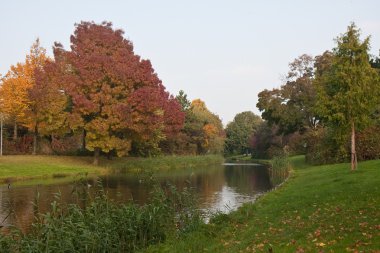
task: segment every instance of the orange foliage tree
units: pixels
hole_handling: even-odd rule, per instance
[[[35,74],[37,69],[42,69],[44,64],[48,59],[46,55],[46,50],[41,47],[38,38],[31,48],[30,52],[26,57],[25,63],[19,63],[11,68],[2,80],[1,93],[1,98],[3,101],[3,111],[8,117],[14,126],[14,131],[13,138],[17,140],[17,133],[18,125],[24,125],[33,131],[35,130],[36,115],[34,115],[33,108],[35,103],[31,100],[29,92],[36,84],[36,79]]]
[[[198,153],[219,153],[223,152],[225,135],[222,123],[219,117],[208,110],[205,103],[201,99],[196,99],[192,101],[190,108],[192,115],[192,124],[189,125],[193,128],[191,132],[194,134],[193,138],[197,144],[198,149]]]
[[[30,102],[28,96],[28,90],[31,84],[28,80],[24,75],[24,65],[20,63],[16,65],[11,67],[11,68],[2,80],[1,92],[2,106],[2,110],[5,115],[7,115],[8,120],[13,124],[14,128],[13,135],[13,139],[16,140],[17,138],[17,130],[19,124],[23,124],[27,122],[27,113],[28,107]]]

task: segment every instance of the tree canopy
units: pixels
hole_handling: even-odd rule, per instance
[[[252,137],[262,122],[261,118],[250,111],[247,111],[236,114],[232,122],[228,123],[225,131],[226,133],[225,149],[225,153],[230,154],[246,154],[251,153],[251,148],[250,141]]]
[[[86,148],[95,152],[95,164],[100,151],[107,153],[113,150],[119,155],[125,155],[131,148],[132,142],[138,143],[149,142],[150,148],[156,148],[160,140],[165,138],[167,134],[178,131],[183,123],[183,117],[178,103],[168,94],[154,70],[149,60],[144,60],[134,53],[132,43],[123,37],[124,32],[120,30],[114,30],[111,23],[105,22],[98,24],[90,22],[82,22],[76,25],[75,33],[71,36],[71,51],[66,51],[60,44],[56,44],[54,49],[56,63],[64,66],[62,74],[65,91],[70,98],[71,106],[69,111],[72,130],[83,129],[85,132]]]
[[[314,111],[315,98],[316,94],[313,84],[313,78],[314,74],[313,70],[314,60],[311,56],[304,54],[289,64],[290,69],[287,75],[286,83],[278,89],[269,90],[265,90],[259,93],[257,107],[262,113],[262,118],[268,122],[268,124],[278,126],[278,134],[286,134],[293,133],[297,131],[303,131],[307,128],[315,128],[319,121],[317,116]]]

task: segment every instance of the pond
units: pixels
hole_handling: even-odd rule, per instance
[[[153,174],[155,180],[161,184],[165,184],[168,182],[180,189],[184,187],[189,186],[193,188],[199,203],[199,208],[206,212],[217,212],[215,211],[227,212],[234,210],[246,202],[254,201],[258,195],[272,188],[267,167],[256,164],[224,164],[219,166],[214,166],[203,168],[167,171]],[[77,197],[72,193],[76,183],[66,178],[59,179],[49,179],[48,182],[21,182],[25,185],[2,185],[0,188],[0,225],[3,227],[14,225],[19,227],[26,232],[33,221],[36,210],[43,213],[49,211],[51,202],[56,199],[57,192],[60,194],[59,201],[63,203],[73,203]],[[118,202],[133,201],[139,204],[143,204],[149,201],[149,194],[153,189],[151,184],[144,179],[148,175],[141,175],[121,173],[115,173],[100,177],[104,189],[110,198]],[[87,186],[90,189],[99,182],[97,178],[85,178]]]

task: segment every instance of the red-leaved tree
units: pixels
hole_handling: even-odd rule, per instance
[[[94,152],[94,164],[97,164],[100,151],[107,153],[114,149],[120,157],[130,151],[132,140],[140,140],[157,141],[164,137],[172,131],[180,128],[183,123],[182,114],[177,112],[172,98],[166,93],[161,81],[157,76],[149,60],[143,60],[134,53],[132,43],[123,37],[124,32],[118,29],[114,30],[111,23],[105,22],[98,24],[91,22],[82,22],[76,25],[75,33],[71,36],[71,50],[67,51],[60,44],[56,44],[54,50],[56,64],[60,64],[62,71],[62,81],[65,85],[65,92],[71,102],[68,110],[70,114],[68,118],[72,129],[82,129],[85,134],[85,145],[87,149]]]

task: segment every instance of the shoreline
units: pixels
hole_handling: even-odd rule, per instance
[[[65,178],[74,178],[79,176],[88,175],[92,176],[101,175],[105,175],[114,171],[121,171],[125,173],[135,174],[144,171],[167,171],[185,169],[205,165],[222,163],[225,159],[221,156],[216,155],[198,156],[164,156],[152,158],[137,158],[133,157],[117,158],[110,160],[102,158],[99,166],[91,165],[92,157],[69,156],[27,155],[8,155],[0,157],[0,184],[5,184],[25,181],[40,180],[47,180]]]
[[[347,163],[316,166],[306,164],[302,155],[290,158],[293,170],[286,183],[263,195],[253,203],[245,204],[236,211],[224,215],[216,216],[210,223],[191,233],[181,242],[168,241],[157,246],[152,246],[143,252],[264,252],[331,252],[354,251],[376,252],[380,247],[380,214],[376,207],[380,206],[380,199],[378,183],[380,179],[380,160],[361,162],[358,171],[351,172]]]

